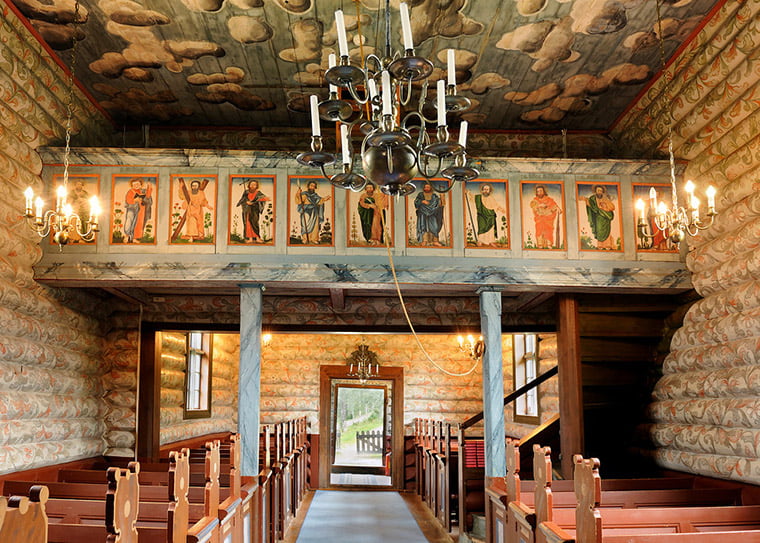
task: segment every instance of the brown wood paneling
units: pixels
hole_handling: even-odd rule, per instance
[[[651,344],[634,342],[630,340],[618,340],[599,338],[595,337],[593,338],[581,337],[580,344],[583,360],[589,362],[640,361],[651,362],[653,351]]]
[[[660,337],[663,332],[663,321],[661,317],[647,317],[613,314],[584,313],[580,328],[580,336],[627,337]]]
[[[159,458],[160,440],[160,377],[161,367],[159,331],[150,323],[143,323],[141,329],[140,362],[138,392],[138,401],[137,456],[140,461],[156,462]]]

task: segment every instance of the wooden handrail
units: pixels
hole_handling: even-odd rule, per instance
[[[505,396],[503,405],[506,406],[513,401],[530,390],[538,386],[558,373],[558,366],[555,366],[537,377],[533,380]],[[484,414],[482,410],[481,412],[464,421],[460,426],[460,430],[464,430],[483,420]]]

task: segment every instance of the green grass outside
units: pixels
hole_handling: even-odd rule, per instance
[[[357,432],[369,431],[375,429],[383,424],[378,415],[365,421],[351,426],[343,433],[342,432],[339,447],[341,450],[349,446],[354,447],[355,445]]]

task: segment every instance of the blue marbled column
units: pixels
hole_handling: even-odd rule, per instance
[[[501,291],[493,289],[484,288],[479,290],[480,302],[481,330],[485,345],[485,352],[482,360],[484,429],[485,449],[485,477],[502,477],[506,475],[504,408],[503,404],[504,392],[502,361],[502,335],[501,314],[502,310]]]
[[[238,401],[238,431],[241,436],[242,462],[242,476],[254,476],[258,475],[260,400],[261,349],[262,310],[263,304],[262,295],[263,289],[261,285],[249,285],[240,287],[240,351]]]

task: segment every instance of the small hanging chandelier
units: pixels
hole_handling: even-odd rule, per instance
[[[456,181],[468,181],[479,177],[478,171],[466,165],[467,121],[461,121],[458,141],[449,141],[446,113],[464,111],[471,106],[468,98],[456,95],[456,81],[454,51],[450,49],[447,54],[447,81],[437,81],[436,119],[428,119],[423,112],[427,97],[428,77],[433,73],[433,62],[415,55],[407,3],[400,4],[404,54],[392,53],[390,31],[390,0],[385,1],[385,52],[382,59],[372,53],[364,59],[361,69],[350,64],[344,17],[341,9],[335,12],[340,58],[336,66],[335,55],[331,54],[325,78],[329,85],[329,98],[321,103],[315,95],[309,97],[312,129],[311,150],[297,156],[298,163],[321,169],[323,176],[336,186],[360,192],[369,181],[376,184],[385,195],[410,195],[416,188],[412,181],[418,174],[427,179],[443,176],[448,182],[443,185],[435,182],[432,186],[438,192],[449,192]],[[335,156],[323,150],[320,120],[340,123],[342,169],[331,176],[324,168],[335,162]],[[364,174],[354,173],[351,137],[356,124],[364,135],[360,151]],[[416,109],[405,110],[412,102],[413,82],[423,81]],[[351,103],[338,96],[338,88],[346,89],[361,113],[357,116]],[[432,139],[426,129],[427,124],[436,125],[436,136]],[[451,160],[451,164],[444,168],[444,160]]]
[[[90,211],[88,220],[85,224],[67,200],[67,188],[69,176],[70,143],[73,112],[74,73],[76,61],[76,51],[79,40],[74,32],[72,36],[73,42],[71,53],[71,65],[68,79],[67,114],[65,129],[64,169],[62,183],[57,187],[55,209],[43,210],[45,204],[40,196],[35,197],[32,187],[28,187],[24,192],[25,200],[25,216],[29,225],[42,239],[52,233],[54,242],[61,248],[68,243],[75,232],[83,241],[92,241],[99,230],[98,217],[101,211],[97,196],[90,197]],[[75,24],[79,21],[79,2],[75,2],[73,20]]]
[[[638,199],[635,205],[638,212],[637,225],[637,233],[640,239],[655,239],[656,233],[652,231],[655,227],[669,238],[671,242],[677,245],[684,240],[686,235],[695,236],[699,231],[710,227],[713,223],[715,214],[715,201],[716,189],[709,185],[705,192],[707,199],[707,208],[704,220],[700,213],[700,200],[694,196],[695,184],[689,179],[684,187],[687,194],[687,207],[679,206],[678,203],[673,146],[672,114],[668,122],[668,152],[670,164],[670,177],[672,204],[671,209],[662,200],[658,201],[656,189],[651,186],[649,194],[649,210],[643,199]],[[660,5],[661,0],[656,0],[656,8],[661,65],[662,73],[666,74],[664,43]],[[647,219],[651,216],[652,220]]]
[[[353,377],[357,377],[362,384],[368,380],[379,377],[379,364],[376,353],[370,351],[368,345],[361,343],[348,359],[349,369],[346,376]]]

